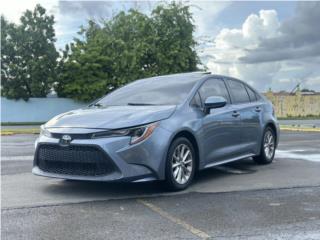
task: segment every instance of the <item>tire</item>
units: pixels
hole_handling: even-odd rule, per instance
[[[261,164],[271,164],[274,158],[276,147],[276,137],[275,133],[273,129],[269,127],[268,127],[264,130],[263,137],[261,143],[261,147],[260,154],[257,156],[253,157],[253,159],[256,163]]]
[[[187,138],[183,137],[179,137],[172,142],[169,149],[167,156],[166,163],[166,186],[169,190],[174,191],[179,191],[187,188],[191,183],[194,177],[196,167],[195,154],[194,148],[191,142]]]

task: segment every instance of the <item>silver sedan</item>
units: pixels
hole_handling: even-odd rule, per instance
[[[67,179],[94,181],[125,181],[136,182],[158,180],[165,180],[170,189],[181,190],[189,186],[193,180],[195,172],[206,168],[249,157],[260,164],[267,164],[272,162],[279,139],[279,129],[272,104],[262,95],[244,82],[233,78],[205,73],[196,72],[155,77],[136,81],[116,90],[85,108],[61,114],[53,118],[41,127],[41,133],[36,142],[36,150],[34,161],[33,173],[42,176]]]

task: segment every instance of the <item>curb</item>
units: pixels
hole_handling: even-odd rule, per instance
[[[302,128],[286,127],[281,127],[280,125],[280,130],[290,131],[294,131],[307,132],[320,132],[320,129],[318,128]]]

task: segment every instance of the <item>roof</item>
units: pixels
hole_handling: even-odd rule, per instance
[[[202,79],[202,78],[211,73],[203,72],[188,72],[186,73],[180,73],[164,75],[155,76],[147,78],[141,79],[136,80],[138,81],[151,80],[155,80],[163,78],[168,79],[174,78],[176,80],[180,81],[180,80],[185,82],[186,81],[191,81],[189,82],[196,81]]]
[[[205,75],[212,74],[209,72],[203,72],[200,71],[196,72],[190,72],[180,73],[172,74],[164,75],[154,76],[157,77],[203,77]]]
[[[164,75],[156,76],[148,78],[143,79],[139,79],[138,81],[143,80],[155,80],[159,79],[164,78],[168,79],[173,78],[176,80],[181,81],[179,80],[186,82],[194,82],[199,81],[205,77],[220,78],[226,78],[234,80],[239,81],[244,84],[247,85],[258,93],[258,91],[250,85],[247,83],[243,81],[233,77],[215,74],[210,73],[212,72],[199,71],[197,72],[192,72],[180,73]]]

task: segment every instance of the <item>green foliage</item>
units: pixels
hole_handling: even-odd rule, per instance
[[[157,74],[177,73],[185,71],[190,71],[197,70],[197,64],[199,60],[194,48],[196,44],[193,38],[193,33],[195,28],[192,22],[192,17],[188,6],[178,5],[173,3],[167,8],[159,5],[152,13],[154,26],[157,32],[156,37],[156,43],[157,48],[156,57],[158,64]]]
[[[9,22],[1,15],[1,72],[2,84],[1,94],[8,98],[28,100],[31,97],[45,97],[50,91],[51,85],[54,80],[58,54],[54,46],[55,38],[55,34],[53,26],[55,17],[46,15],[46,10],[38,4],[33,11],[27,10],[20,19],[20,24],[16,25]]]
[[[127,13],[121,12],[109,21],[105,21],[101,24],[89,20],[88,28],[82,28],[80,32],[81,36],[72,43],[66,46],[58,67],[58,82],[54,87],[60,97],[70,97],[78,100],[87,101],[95,99],[127,83],[136,79],[158,75],[183,72],[195,71],[199,62],[198,57],[194,49],[196,43],[193,38],[194,25],[192,23],[192,17],[188,7],[180,4],[173,3],[166,6],[159,6],[153,10],[150,17],[135,10],[131,10]]]

